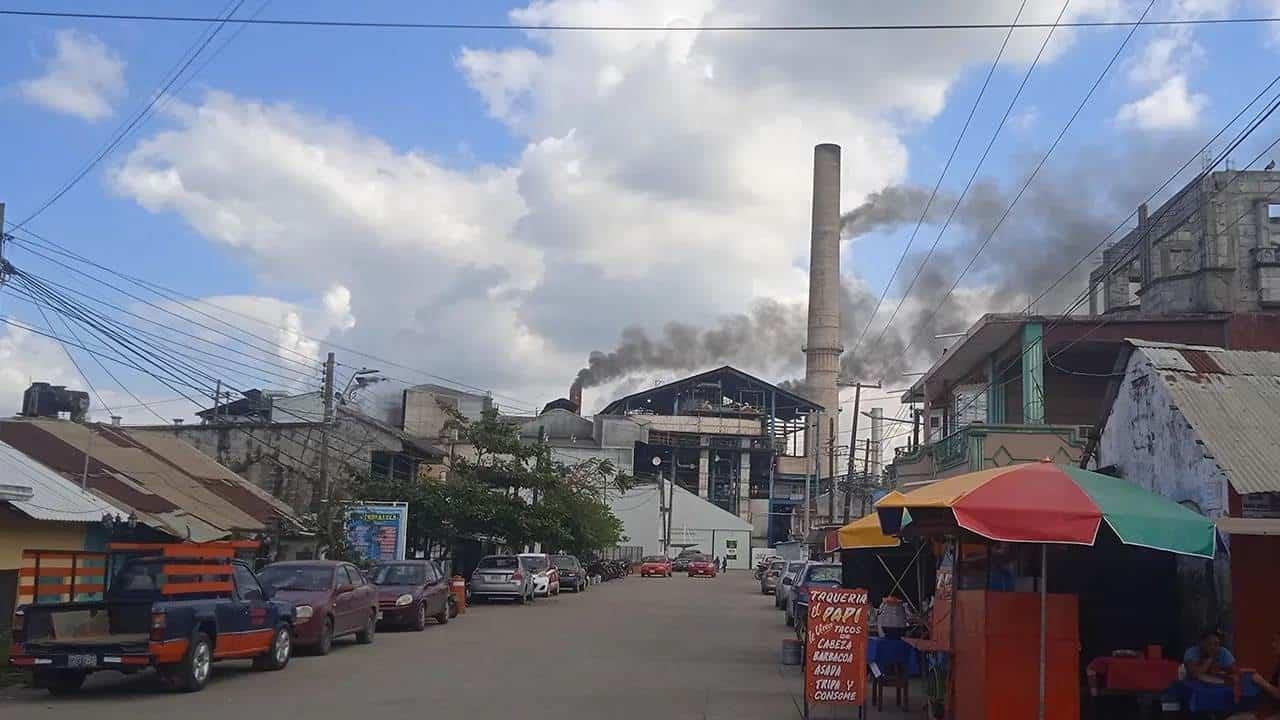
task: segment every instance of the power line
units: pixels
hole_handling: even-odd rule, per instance
[[[874,342],[877,346],[881,342],[909,297],[914,287],[937,248],[973,184],[1019,100],[1053,36],[1056,24],[1045,36],[1032,62],[1024,73],[1020,83],[959,195],[929,249],[914,273],[899,301]],[[1065,0],[1056,19],[1060,21],[1068,8],[1071,0]],[[915,340],[913,339],[902,351],[903,355]]]
[[[951,295],[992,239],[1067,133],[1123,52],[1146,16],[1157,0],[1150,0],[1138,22],[1133,24],[1122,42],[1075,109],[1070,117],[1001,215],[986,237],[980,244],[946,293],[942,297],[926,321],[918,327],[930,328],[942,306]],[[911,347],[919,336],[918,331],[902,350],[903,354]]]
[[[99,269],[174,302],[191,311],[221,323],[253,338],[273,344],[270,340],[238,327],[215,315],[200,310],[185,302],[206,306],[278,331],[278,326],[253,316],[181,292],[157,283],[119,271],[85,257],[27,229],[20,229],[23,233],[36,239],[50,251]],[[491,394],[495,397],[503,398],[525,406],[532,406],[536,403],[471,385],[327,340],[307,335],[299,335],[323,347],[330,348],[419,374],[445,384]],[[27,251],[35,253],[59,265],[92,279],[134,299],[138,298],[84,272],[52,259],[31,248],[28,241],[11,237],[16,242],[22,244]],[[285,346],[274,345],[281,351],[285,351],[314,363],[314,359]],[[167,313],[207,329],[212,329],[181,315],[162,309]],[[280,359],[299,365],[303,364],[277,355]],[[254,347],[252,343],[234,338],[238,342]]]
[[[221,18],[207,16],[107,13],[71,11],[0,10],[0,16],[179,23],[225,22],[229,24],[334,28],[463,31],[630,32],[817,32],[840,31],[850,32],[1002,30],[1012,27],[1019,29],[1046,29],[1054,26],[1044,22],[1028,22],[1015,24],[966,22],[948,23],[866,23],[862,24],[688,25],[528,24],[340,20],[313,18]],[[1145,16],[1138,20],[1083,20],[1061,23],[1056,27],[1084,29],[1088,28],[1247,25],[1280,23],[1280,16],[1263,16],[1167,19],[1147,20]]]
[[[137,127],[142,123],[159,101],[225,26],[227,22],[246,0],[238,0],[226,18],[216,18],[209,21],[220,23],[198,46],[194,52],[188,51],[189,55],[179,68],[160,89],[129,122],[74,175],[32,213],[14,226],[20,229],[60,199],[76,185],[109,154]],[[6,11],[2,14],[16,14],[22,11],[11,12]]]
[[[919,231],[923,224],[945,178],[953,162],[993,76],[1003,57],[1014,29],[1011,25],[1003,40],[974,101],[946,161],[897,262],[862,330],[849,353],[856,353],[873,322],[909,252]],[[1027,0],[1023,0],[1012,23],[1016,25],[1026,7]],[[1067,0],[1058,16],[1059,21],[1071,0]]]

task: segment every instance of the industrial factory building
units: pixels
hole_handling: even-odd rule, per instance
[[[644,430],[645,440],[635,443],[634,467],[637,478],[673,480],[677,486],[752,525],[753,544],[760,546],[789,538],[791,510],[803,502],[805,480],[813,471],[811,459],[802,455],[806,418],[820,409],[814,402],[732,367],[725,366],[617,399],[606,406],[596,418],[627,418]]]

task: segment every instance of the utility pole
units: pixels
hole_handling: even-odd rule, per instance
[[[312,503],[313,509],[318,515],[327,498],[329,489],[329,431],[334,419],[334,386],[335,356],[333,352],[329,352],[324,367],[324,374],[322,390],[323,404],[323,420],[321,430],[321,444],[319,460],[319,482]]]
[[[857,432],[860,410],[860,396],[862,387],[881,389],[883,385],[879,382],[873,384],[859,382],[847,383],[843,385],[855,387],[854,411],[852,417],[852,423],[849,447],[850,460],[846,475],[846,482],[850,489],[853,487],[854,463],[857,447]],[[846,491],[843,507],[844,521],[848,523],[851,510],[851,495]]]
[[[867,497],[870,486],[870,461],[872,442],[872,438],[867,438],[863,466],[863,482],[860,494],[861,498],[861,513],[864,517],[868,511],[867,502]]]
[[[829,494],[827,507],[828,515],[828,524],[834,524],[836,520],[835,510],[836,476],[835,464],[836,456],[835,451],[837,432],[837,418],[833,416],[829,421],[829,433],[827,445],[829,466]]]
[[[822,410],[817,410],[812,413],[815,417],[812,427],[813,431],[808,438],[812,440],[812,448],[806,447],[806,454],[812,458],[812,475],[806,478],[804,497],[804,510],[802,528],[802,539],[806,537],[811,526],[811,505],[813,501],[811,494],[811,488],[815,479],[820,475],[820,444],[817,440],[821,423]]]
[[[216,382],[216,389],[213,398],[214,405],[213,406],[213,421],[215,425],[218,421],[218,419],[220,412],[220,405],[222,393],[222,382],[219,378]]]

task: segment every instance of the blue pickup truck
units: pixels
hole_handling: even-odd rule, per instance
[[[201,690],[207,684],[215,660],[252,658],[255,669],[280,670],[288,664],[292,647],[293,604],[271,599],[247,564],[232,559],[233,550],[192,545],[158,545],[155,552],[124,560],[105,589],[103,600],[90,602],[32,603],[19,607],[15,613],[10,665],[31,670],[35,684],[57,695],[77,691],[92,671],[113,670],[128,673],[154,667],[169,687],[188,692]]]

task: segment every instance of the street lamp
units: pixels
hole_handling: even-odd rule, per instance
[[[339,396],[340,401],[345,402],[350,400],[354,400],[356,396],[351,391],[351,385],[354,383],[361,388],[386,380],[382,377],[369,377],[380,372],[379,370],[366,368],[362,368],[352,374],[342,392]]]

